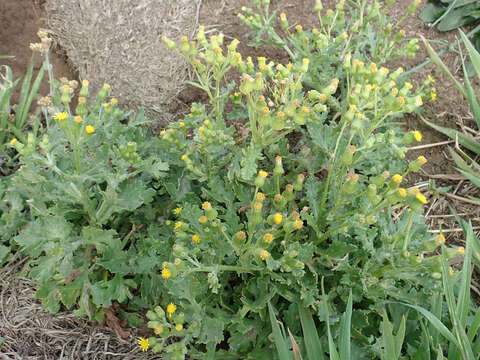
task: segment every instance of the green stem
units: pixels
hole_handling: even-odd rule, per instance
[[[414,213],[415,212],[411,210],[409,216],[408,224],[407,227],[404,239],[402,250],[405,251],[407,250],[410,234],[411,229],[413,224]]]

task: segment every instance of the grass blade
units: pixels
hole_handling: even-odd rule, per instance
[[[299,310],[300,319],[302,327],[307,356],[308,360],[325,360],[325,356],[312,315],[310,311],[299,304],[298,306]]]
[[[462,94],[466,97],[467,97],[465,88],[456,79],[448,69],[447,67],[422,35],[419,36],[422,40],[430,57],[435,64],[453,81]]]
[[[463,31],[459,29],[460,34],[463,41],[469,53],[472,64],[480,80],[480,55],[476,49],[473,46],[467,37],[463,32]]]
[[[24,125],[27,117],[30,110],[31,105],[37,94],[39,88],[43,79],[45,71],[45,65],[42,65],[34,82],[31,89],[28,88],[25,90],[27,95],[28,95],[25,102],[21,108],[19,105],[19,112],[17,112],[17,115],[20,114],[19,117],[16,117],[16,124],[17,128],[21,129]],[[22,93],[24,90],[22,84]]]
[[[303,360],[301,354],[300,349],[294,337],[289,328],[287,329],[292,345],[292,348],[294,356],[294,360]]]
[[[33,75],[34,59],[35,57],[33,53],[28,67],[21,87],[20,94],[18,102],[18,106],[16,114],[16,120],[15,122],[18,127],[20,120],[23,115],[24,110],[27,100]]]
[[[339,355],[341,360],[350,360],[351,356],[351,347],[350,340],[351,334],[350,330],[351,328],[352,306],[352,292],[350,289],[349,299],[348,297],[346,312],[343,314],[341,322],[340,330],[339,351]]]
[[[282,333],[276,317],[274,312],[274,308],[269,301],[268,303],[269,315],[275,344],[280,360],[291,360],[291,354],[288,348],[286,340]]]
[[[458,131],[431,123],[423,118],[422,117],[422,121],[434,129],[455,140],[457,137],[459,143],[468,149],[476,153],[476,154],[480,154],[480,143],[476,142],[473,138],[469,137]]]

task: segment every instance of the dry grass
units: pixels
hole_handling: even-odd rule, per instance
[[[126,107],[135,109],[145,107],[148,115],[162,123],[168,122],[173,116],[167,112],[168,105],[183,88],[188,74],[187,67],[184,61],[172,51],[168,50],[161,39],[162,34],[173,39],[178,39],[183,35],[191,36],[197,21],[197,2],[190,0],[133,0],[47,0],[45,4],[49,27],[59,45],[66,53],[74,68],[78,70],[81,79],[89,79],[94,89],[106,82],[112,86],[112,95],[118,97]]]
[[[135,329],[129,329],[131,336],[124,340],[119,337],[111,330],[105,326],[92,324],[86,319],[75,317],[71,311],[62,311],[54,316],[43,309],[39,301],[35,299],[35,285],[27,279],[18,276],[18,272],[26,261],[17,254],[12,261],[0,270],[0,345],[0,360],[48,360],[69,359],[73,360],[140,359],[154,360],[162,358],[150,352],[142,353],[136,342]]]

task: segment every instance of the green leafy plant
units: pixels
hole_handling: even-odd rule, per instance
[[[119,108],[115,98],[107,99],[109,87],[106,83],[91,104],[86,104],[89,97],[88,81],[83,80],[74,117],[69,107],[77,82],[65,80],[59,90],[59,103],[50,98],[43,98],[41,111],[47,117],[44,124],[36,123],[33,131],[26,133],[24,141],[13,137],[8,145],[18,153],[20,166],[17,172],[6,179],[2,193],[3,197],[0,234],[2,239],[29,256],[28,271],[38,286],[36,295],[50,312],[57,312],[62,304],[68,308],[75,307],[78,315],[87,314],[90,319],[103,320],[104,310],[115,302],[124,303],[133,299],[133,292],[138,290],[138,300],[132,303],[133,308],[145,306],[157,296],[158,288],[155,284],[155,268],[160,266],[161,246],[152,246],[156,241],[151,229],[158,211],[150,205],[153,201],[162,202],[162,189],[157,186],[158,179],[166,175],[168,166],[154,150],[155,143],[143,141],[148,134],[143,113],[131,117]]]
[[[476,0],[430,0],[430,4],[427,5],[420,14],[420,18],[425,22],[430,23],[432,27],[436,26],[439,31],[448,31],[456,29],[462,26],[474,23],[480,19],[480,6]],[[478,48],[477,43],[476,46]]]
[[[410,83],[399,79],[403,69],[391,72],[386,68],[347,57],[338,71],[344,74],[344,82],[334,77],[324,87],[307,91],[302,85],[312,63],[307,57],[286,65],[276,64],[262,57],[244,60],[236,50],[238,39],[224,46],[222,35],[213,35],[207,40],[201,27],[194,42],[182,37],[180,44],[164,37],[167,46],[181,55],[190,63],[197,78],[196,86],[204,90],[210,98],[210,108],[194,104],[189,115],[161,132],[163,148],[171,166],[170,171],[176,179],[177,187],[165,187],[178,206],[165,223],[170,229],[165,244],[173,244],[169,258],[163,264],[162,275],[168,295],[163,302],[181,310],[182,326],[181,332],[166,331],[144,340],[157,352],[164,351],[167,358],[183,359],[186,352],[193,358],[224,356],[244,358],[272,358],[270,331],[262,319],[270,317],[279,350],[284,355],[286,335],[275,326],[274,313],[293,314],[297,307],[319,314],[320,318],[341,321],[337,307],[346,304],[362,314],[358,319],[343,318],[344,328],[350,329],[350,320],[356,328],[356,336],[342,335],[341,344],[353,343],[364,347],[363,354],[371,354],[373,345],[365,334],[376,333],[382,318],[371,309],[379,300],[390,298],[421,302],[427,294],[415,288],[432,288],[438,281],[439,264],[435,257],[424,259],[423,254],[434,250],[442,242],[427,233],[418,212],[427,200],[416,188],[407,189],[400,187],[405,175],[420,168],[427,160],[422,156],[408,165],[403,162],[407,143],[422,140],[419,131],[404,133],[392,121],[393,117],[419,109],[428,90],[415,91]],[[221,88],[228,68],[243,72],[240,83]],[[397,223],[393,222],[389,210],[391,206],[402,206],[407,210]],[[155,329],[163,318],[156,311],[150,313],[150,328]],[[302,330],[290,320],[285,323],[294,337]],[[330,299],[335,308],[325,309],[321,297]],[[319,292],[320,280],[324,276],[325,291],[323,295]],[[171,330],[178,320],[172,322],[160,324]],[[343,347],[337,351],[342,358],[349,358]],[[331,334],[330,347],[338,340],[336,334]],[[336,100],[337,91],[346,95]]]

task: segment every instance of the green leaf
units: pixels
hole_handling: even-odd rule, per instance
[[[309,360],[316,359],[320,360],[324,360],[325,356],[312,315],[309,309],[304,307],[300,304],[298,304],[299,313],[300,317],[305,345],[307,356]]]
[[[434,129],[455,140],[458,136],[458,142],[463,146],[479,155],[480,153],[480,143],[476,141],[471,137],[467,136],[460,132],[453,129],[448,128],[433,124],[424,119],[421,120]]]
[[[351,327],[352,307],[352,291],[350,290],[349,296],[345,313],[343,314],[340,326],[339,354],[341,360],[350,360],[351,356],[350,331]]]
[[[276,317],[274,308],[269,301],[268,303],[269,315],[272,328],[273,336],[278,355],[280,360],[288,360],[292,359],[292,355],[288,348],[286,340],[284,335],[281,330]]]
[[[436,20],[444,13],[444,9],[442,7],[434,5],[435,4],[428,4],[422,11],[419,16],[421,20],[427,23],[432,23]]]

